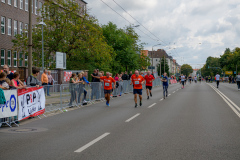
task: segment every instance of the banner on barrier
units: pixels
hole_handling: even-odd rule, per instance
[[[19,105],[18,120],[19,120],[28,119],[26,118],[37,116],[43,114],[45,111],[45,96],[43,87],[39,87],[41,88],[33,87],[35,88],[22,89],[18,90],[18,97]]]
[[[18,104],[17,97],[17,90],[4,90],[5,100],[6,98],[6,104],[0,104],[0,118],[10,117],[15,116],[17,116],[18,105],[16,104]]]
[[[171,84],[173,84],[177,83],[177,80],[175,79],[170,79]]]

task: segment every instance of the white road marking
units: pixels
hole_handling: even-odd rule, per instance
[[[234,114],[235,112],[240,119],[240,113],[235,109],[237,108],[239,111],[239,107],[227,97],[217,89],[213,86],[209,84],[208,85],[214,89],[217,93],[217,94],[221,95],[220,96],[228,105],[234,112]],[[233,107],[233,105],[236,107],[236,108]]]
[[[175,93],[175,92],[176,91],[172,92]]]
[[[155,103],[151,105],[147,108],[151,108],[155,105],[157,104]]]
[[[88,148],[97,142],[109,135],[111,133],[104,133],[104,134],[90,142],[82,147],[75,151],[74,152],[80,153],[81,152]]]
[[[163,99],[163,98],[159,100],[160,101],[164,100]]]
[[[167,95],[170,96],[171,96],[171,94]]]
[[[137,114],[125,121],[125,122],[129,122],[140,115],[140,113]]]

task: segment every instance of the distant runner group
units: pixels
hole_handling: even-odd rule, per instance
[[[139,105],[142,106],[142,96],[143,84],[146,84],[146,88],[147,98],[148,100],[151,96],[152,98],[152,90],[153,82],[155,79],[149,70],[147,73],[144,77],[138,73],[140,72],[136,70],[135,72],[136,73],[132,75],[130,79],[131,81],[130,85],[133,85],[133,92],[134,96],[135,108],[139,107],[138,106],[138,98],[137,98],[139,95]],[[107,71],[106,76],[102,76],[98,77],[97,76],[93,76],[94,78],[101,79],[104,83],[104,92],[107,106],[110,106],[110,96],[112,92],[116,85],[116,81],[111,77],[109,71],[108,73]],[[167,98],[168,92],[168,80],[167,73],[164,73],[164,75],[161,80],[163,83],[163,94],[164,100],[166,96]],[[111,84],[114,83],[114,85]]]

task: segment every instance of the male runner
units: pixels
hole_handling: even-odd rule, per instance
[[[168,97],[168,79],[167,74],[165,71],[163,78],[161,80],[163,83],[163,94],[165,100],[165,97]]]
[[[185,76],[184,77],[183,73],[181,77],[182,89],[184,88],[185,80]]]
[[[190,85],[192,81],[192,76],[190,74],[189,79]]]
[[[138,107],[137,102],[137,93],[139,96],[140,102],[140,106],[142,106],[142,85],[143,85],[145,81],[143,77],[140,75],[139,74],[139,73],[136,69],[135,74],[134,76],[133,74],[131,79],[132,79],[130,86],[131,85],[133,84],[134,86],[133,95],[134,93],[135,108],[137,108]]]
[[[115,90],[116,82],[111,76],[110,78],[110,73],[108,72],[107,71],[106,76],[96,77],[98,76],[94,76],[92,77],[97,78],[103,80],[104,84],[104,92],[106,101],[106,105],[109,106],[110,106],[110,96],[112,92],[112,89],[114,88]],[[114,83],[114,87],[113,86],[112,88],[112,83]]]
[[[197,76],[195,74],[194,80],[196,84],[197,82]]]
[[[218,72],[216,76],[215,76],[217,85],[217,89],[219,86],[220,74],[219,76]]]
[[[149,92],[151,97],[152,97],[152,91],[151,93],[152,87],[152,83],[155,79],[153,75],[150,74],[150,70],[149,72],[148,70],[147,75],[144,76],[146,77],[144,77],[146,81],[146,92],[148,97],[146,98],[149,99]]]

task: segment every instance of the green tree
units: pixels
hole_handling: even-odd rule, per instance
[[[161,58],[161,60],[159,62],[161,61],[161,64],[160,62],[157,68],[158,75],[162,76],[160,74],[160,64],[161,66],[161,74],[164,74],[164,64],[165,66],[165,72],[166,72],[168,76],[170,76],[169,69],[169,67],[167,61],[165,57]],[[164,63],[165,61],[165,65]]]
[[[149,58],[145,56],[140,54],[142,49],[143,49],[143,44],[138,44],[140,43],[139,36],[134,30],[132,27],[127,27],[124,29],[118,28],[116,24],[114,24],[110,22],[106,25],[102,25],[103,34],[108,45],[112,47],[114,50],[114,56],[112,56],[113,60],[111,66],[112,70],[118,73],[122,71],[128,71],[138,69],[146,68],[149,64]]]
[[[181,73],[184,75],[188,76],[193,72],[193,68],[188,64],[183,64],[181,67]]]
[[[58,0],[56,1],[51,0],[45,2],[44,5],[45,11],[42,11],[42,17],[47,25],[44,28],[44,55],[45,67],[50,62],[54,62],[54,59],[52,58],[57,51],[66,53],[67,57],[67,69],[79,69],[104,68],[108,71],[110,68],[109,63],[111,63],[112,59],[115,55],[113,48],[106,43],[101,27],[98,24],[96,19],[91,16],[87,14],[82,14],[78,11],[82,11],[81,7],[78,4],[71,1]],[[42,66],[41,61],[41,41],[42,33],[41,26],[37,25],[33,32],[33,65],[38,66]],[[28,54],[27,45],[27,39],[28,39],[26,35],[18,35],[13,41],[14,44],[13,49]],[[55,62],[51,67],[49,68],[55,68]]]

